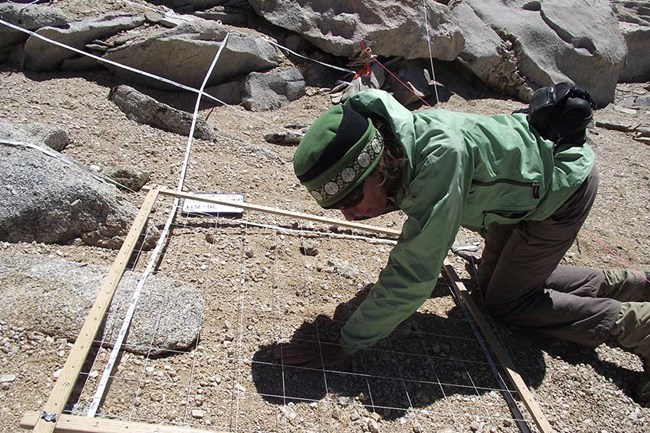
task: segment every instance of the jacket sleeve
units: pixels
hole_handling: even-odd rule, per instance
[[[401,205],[408,217],[403,227],[397,244],[390,253],[388,263],[365,299],[341,330],[340,344],[349,354],[369,346],[388,335],[403,321],[415,312],[431,294],[437,280],[442,264],[459,228],[465,192],[468,188],[463,169],[468,162],[461,143],[451,146],[443,144],[439,145],[428,145],[429,153],[420,160],[419,166]]]

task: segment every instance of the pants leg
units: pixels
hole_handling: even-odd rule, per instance
[[[480,283],[483,289],[485,306],[492,315],[499,320],[515,325],[533,328],[537,331],[589,346],[597,345],[607,339],[611,332],[621,307],[620,302],[612,299],[595,298],[598,291],[596,283],[585,284],[590,278],[589,273],[573,274],[562,268],[558,270],[558,264],[575,239],[594,201],[598,182],[598,173],[594,170],[579,189],[546,221],[525,221],[507,228],[493,224],[488,227],[484,256],[486,268],[479,268]],[[566,281],[574,278],[580,280],[566,285]]]
[[[599,292],[599,296],[610,297],[622,301],[631,301],[650,302],[650,289],[649,284],[644,273],[625,269],[609,269],[604,271],[604,282]]]
[[[623,302],[621,308],[621,310],[611,334],[616,336],[621,346],[639,355],[641,358],[650,360],[650,302]]]
[[[602,270],[582,267],[559,265],[545,282],[546,288],[580,296],[585,296],[614,299],[623,302],[635,301],[642,302],[650,302],[650,288],[643,273],[625,269],[610,269]]]

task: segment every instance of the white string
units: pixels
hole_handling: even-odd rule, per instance
[[[436,104],[440,103],[439,102],[439,97],[437,89],[437,83],[436,79],[435,74],[433,59],[430,34],[429,30],[428,15],[427,11],[426,0],[423,0],[423,6],[425,18],[425,26],[427,37],[431,68],[435,94],[436,100]]]
[[[216,54],[213,60],[198,92],[198,96],[196,100],[195,108],[193,113],[192,122],[188,138],[185,156],[177,188],[177,192],[181,192],[183,187],[188,163],[191,151],[193,138],[199,112],[201,97],[204,93],[204,90],[217,62],[221,55],[222,51],[226,45],[231,33],[227,33]],[[179,198],[175,198],[174,204],[178,203]]]
[[[179,198],[174,198],[171,211],[164,228],[153,252],[133,294],[132,300],[123,322],[108,363],[105,369],[89,409],[87,416],[94,417],[99,407],[123,342],[129,327],[143,287],[147,279],[157,263],[160,255],[166,243],[170,228],[176,214],[178,208]],[[201,98],[204,88],[229,37],[229,32],[225,38],[213,60],[203,82],[198,96],[187,146],[185,159],[177,190],[181,191],[183,187],[185,172],[191,150],[193,134]]]
[[[355,74],[355,71],[349,69],[336,66],[319,61],[302,55],[288,48],[281,45],[274,41],[269,38],[265,38],[269,43],[273,45],[298,57],[321,65],[332,69],[344,72],[348,74]]]

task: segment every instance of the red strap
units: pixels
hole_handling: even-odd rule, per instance
[[[356,79],[362,76],[369,75],[371,72],[370,64],[366,63],[367,64],[364,64],[358,72],[356,72],[353,78],[354,79]]]

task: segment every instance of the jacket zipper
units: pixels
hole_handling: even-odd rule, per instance
[[[488,181],[472,180],[472,184],[480,186],[491,186],[500,183],[504,183],[519,186],[524,186],[532,188],[533,198],[538,199],[540,198],[539,192],[540,190],[540,185],[539,181],[527,182],[523,182],[506,179],[498,179],[493,181]]]

